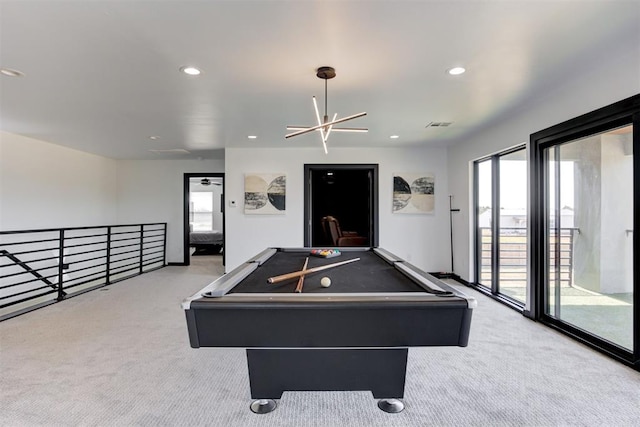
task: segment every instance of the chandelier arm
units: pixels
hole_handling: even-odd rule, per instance
[[[328,155],[327,145],[327,141],[333,125],[329,125],[328,129],[322,140],[323,147],[326,155],[327,153]],[[335,113],[332,121],[335,121],[337,116],[337,113]]]
[[[368,128],[355,128],[335,127],[336,126],[332,127],[332,132],[358,132],[363,133],[368,132]],[[309,126],[295,126],[289,125],[285,128],[288,130],[305,130],[309,128]],[[321,129],[315,129],[318,131]]]
[[[354,115],[339,119],[326,123],[315,126],[302,130],[285,135],[285,138],[288,138],[300,135],[331,125],[344,122],[350,120],[364,116],[368,113],[365,112],[354,114]]]
[[[332,130],[332,132],[357,132],[364,133],[368,132],[368,128],[343,128],[333,127]]]
[[[313,98],[313,103],[317,120],[319,126],[320,124],[321,126],[322,122],[320,118],[319,112],[315,96]],[[320,130],[322,139],[324,142],[325,138],[325,135],[324,128],[322,127],[318,130]]]
[[[323,140],[323,142],[326,146],[326,140],[327,142],[330,133],[331,133],[333,126],[334,125],[329,125],[329,126],[325,134]],[[337,113],[335,113],[333,118],[332,121],[335,121],[337,117]]]

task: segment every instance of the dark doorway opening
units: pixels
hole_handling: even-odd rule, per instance
[[[316,164],[314,165],[305,165],[305,210],[305,246],[317,247],[338,246],[355,246],[374,247],[378,245],[378,164]],[[344,238],[336,241],[335,232],[327,222],[327,218],[334,220]]]

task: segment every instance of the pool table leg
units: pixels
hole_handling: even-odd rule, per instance
[[[404,404],[401,400],[397,399],[382,399],[378,401],[378,405],[379,409],[389,413],[398,413],[404,410]]]
[[[301,348],[297,349],[246,349],[251,391],[251,397],[256,400],[252,405],[252,412],[264,413],[275,409],[275,404],[266,404],[268,400],[280,399],[284,391],[337,391],[370,390],[375,398],[382,399],[378,404],[379,408],[387,412],[401,412],[405,405],[399,400],[404,394],[408,348],[382,348],[376,349],[340,348],[322,349]],[[271,409],[265,412],[265,405]]]
[[[276,408],[277,405],[274,399],[257,399],[252,402],[250,406],[251,411],[258,414],[263,414],[268,413],[272,411]]]

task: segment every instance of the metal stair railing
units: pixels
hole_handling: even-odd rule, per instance
[[[162,223],[135,224],[11,231],[0,231],[0,321],[65,299],[98,288],[166,266],[166,245],[167,223]]]

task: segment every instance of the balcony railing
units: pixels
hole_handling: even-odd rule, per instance
[[[527,278],[527,228],[501,227],[499,236],[500,242],[499,262],[500,274],[500,283],[505,285],[509,282],[525,286]],[[555,247],[557,240],[554,229],[549,236],[550,249],[549,254],[550,276],[549,281],[556,281],[555,275],[559,274],[560,285],[573,286],[574,246],[575,235],[580,233],[578,228],[561,228],[558,248]],[[491,228],[485,227],[480,227],[481,251],[481,283],[491,283],[491,249],[492,245]],[[557,264],[556,260],[557,255],[560,260]]]
[[[150,271],[166,266],[166,222],[141,224],[12,231],[0,231],[0,321],[43,306]]]

